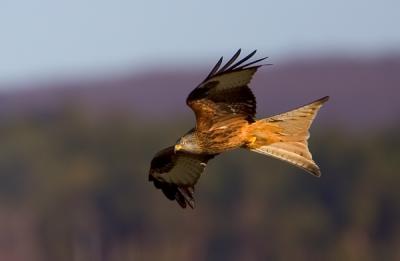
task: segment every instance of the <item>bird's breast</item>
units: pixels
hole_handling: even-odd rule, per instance
[[[202,150],[208,153],[219,153],[240,147],[243,145],[245,140],[247,127],[248,124],[247,121],[239,121],[235,122],[231,122],[228,124],[220,124],[216,126],[211,127],[208,131],[198,132],[197,137]]]

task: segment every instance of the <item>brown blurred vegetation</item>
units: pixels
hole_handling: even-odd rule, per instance
[[[169,201],[147,181],[149,162],[157,150],[171,144],[188,128],[181,120],[175,119],[168,124],[139,120],[130,115],[118,114],[103,118],[97,118],[85,113],[83,108],[70,105],[57,112],[28,114],[3,120],[0,125],[0,260],[251,260],[395,260],[400,258],[400,176],[398,172],[400,156],[399,126],[373,132],[350,133],[342,129],[327,129],[317,123],[312,130],[311,149],[324,174],[318,179],[284,163],[245,151],[230,152],[211,161],[196,190],[197,206],[195,210],[183,210],[174,202]]]
[[[321,111],[311,132],[310,148],[324,175],[318,179],[282,162],[261,155],[240,150],[224,154],[211,161],[196,188],[197,206],[195,210],[183,210],[174,202],[169,201],[147,181],[149,163],[155,152],[173,143],[194,124],[192,113],[184,105],[185,96],[204,75],[199,71],[170,68],[168,73],[153,72],[141,75],[110,78],[106,76],[92,80],[49,83],[44,86],[0,93],[0,261],[45,260],[94,260],[98,261],[149,260],[400,260],[400,160],[399,83],[400,60],[398,55],[366,60],[344,59],[340,58],[315,61],[294,61],[290,64],[266,67],[255,76],[253,88],[257,97],[259,115],[265,116],[290,109],[325,95],[331,95],[331,99]]]

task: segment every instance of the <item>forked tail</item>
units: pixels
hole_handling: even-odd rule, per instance
[[[250,150],[276,158],[287,162],[303,169],[318,177],[322,174],[316,163],[312,160],[312,156],[308,148],[309,129],[319,109],[330,98],[326,96],[307,105],[282,114],[259,120],[249,126],[249,134],[247,140],[246,147]]]

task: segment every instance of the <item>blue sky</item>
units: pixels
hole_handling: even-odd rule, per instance
[[[18,81],[67,75],[88,75],[129,69],[134,73],[158,66],[213,63],[221,55],[230,55],[240,47],[247,51],[258,49],[262,55],[270,56],[273,63],[294,56],[332,53],[350,55],[378,55],[400,50],[400,1],[337,0],[333,1],[198,1],[150,1],[115,0],[111,1],[93,0],[66,0],[62,1],[46,0],[1,0],[0,8],[0,82]]]

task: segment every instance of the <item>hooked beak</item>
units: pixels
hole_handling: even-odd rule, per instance
[[[180,144],[176,144],[174,147],[174,152],[176,152],[182,149],[182,146]]]

